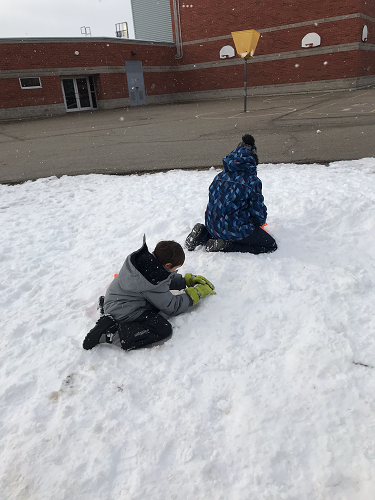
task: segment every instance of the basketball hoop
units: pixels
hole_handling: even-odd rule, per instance
[[[219,56],[220,56],[220,59],[224,59],[231,58],[235,56],[235,51],[233,47],[228,45],[221,48]]]
[[[305,35],[302,40],[301,45],[304,48],[310,48],[315,47],[321,45],[321,38],[319,34],[313,32]]]

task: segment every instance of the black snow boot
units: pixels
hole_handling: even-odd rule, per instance
[[[230,250],[233,245],[231,242],[221,239],[209,239],[206,244],[204,249],[208,252],[226,252],[230,251]]]
[[[185,241],[185,246],[189,251],[193,251],[196,247],[200,245],[204,245],[207,240],[209,236],[208,230],[204,224],[197,223],[187,237]]]
[[[93,329],[87,334],[83,342],[83,349],[89,350],[101,343],[112,343],[113,335],[118,331],[118,324],[111,316],[105,315],[100,317]]]

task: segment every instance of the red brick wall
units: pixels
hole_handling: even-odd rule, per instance
[[[128,88],[126,74],[124,73],[117,74],[109,73],[102,73],[96,78],[95,82],[96,86],[97,100],[102,100],[124,98],[129,97]]]
[[[123,98],[128,98],[129,94],[127,82],[127,78],[125,73],[119,74],[110,74],[102,73],[97,77],[96,90],[98,100],[103,100]],[[176,85],[175,78],[171,72],[144,72],[144,79],[146,96],[168,94],[176,93]]]
[[[358,76],[370,76],[375,74],[375,58],[374,51],[361,51],[359,55],[358,70]]]
[[[180,0],[182,35],[183,41],[198,40],[206,38],[225,35],[231,32],[249,29],[262,29],[295,23],[356,13],[360,12],[362,0],[331,0],[323,2],[314,2],[310,0],[281,0],[277,2],[270,0],[239,0],[232,2],[225,0],[220,1],[214,0]],[[374,0],[367,0],[369,4]]]
[[[141,60],[144,66],[169,66],[175,64],[175,57],[176,49],[172,46],[121,43],[108,41],[92,42],[78,40],[69,42],[0,43],[0,71],[33,70],[33,76],[40,76],[42,85],[41,89],[21,89],[18,78],[1,79],[0,92],[0,108],[6,108],[47,105],[64,102],[60,76],[42,76],[35,74],[35,70],[41,69],[68,68],[82,68],[81,74],[85,74],[84,67],[91,68],[97,66],[117,66],[124,67],[126,60]],[[126,77],[125,73],[101,73],[95,81],[98,100],[125,98],[129,97]],[[168,78],[167,73],[163,73],[156,77],[145,77],[146,85],[146,91],[147,95],[173,92],[173,84],[167,84]],[[131,54],[132,50],[136,51],[136,56]],[[80,52],[77,56],[74,51]],[[158,83],[153,84],[153,80]],[[28,76],[24,74],[19,76]]]
[[[52,76],[41,77],[42,88],[30,89],[22,89],[18,78],[1,79],[0,92],[0,108],[8,108],[28,106],[36,106],[56,104],[64,102],[63,97],[60,78]]]
[[[333,0],[323,3],[311,3],[304,0],[297,1],[281,0],[279,8],[275,8],[276,2],[255,1],[221,2],[210,0],[202,0],[187,2],[181,0],[181,16],[183,41],[198,39],[199,43],[184,45],[184,58],[176,62],[177,65],[195,64],[219,61],[219,51],[225,45],[234,45],[230,32],[245,29],[275,27],[314,20],[361,13],[361,0]],[[329,22],[313,23],[309,25],[266,32],[262,33],[256,49],[256,56],[298,51],[307,56],[277,61],[257,62],[253,60],[250,67],[256,76],[248,85],[266,85],[349,78],[360,76],[357,70],[362,61],[352,52],[342,52],[323,55],[312,55],[314,50],[301,47],[302,38],[309,32],[317,32],[321,38],[320,48],[361,42],[361,37],[364,19],[358,17]],[[239,88],[243,83],[243,65],[220,68],[212,68],[179,73],[184,80],[178,86],[181,92],[186,86],[186,91],[209,90],[219,88]],[[204,38],[228,35],[227,39],[206,42]],[[369,22],[365,21],[369,28],[369,33],[375,33]],[[371,51],[366,59],[371,61]],[[238,12],[244,13],[239,17]]]
[[[334,55],[319,55],[308,57],[280,60],[269,62],[248,62],[248,86],[262,86],[294,83],[345,78],[354,78],[357,74],[358,54],[355,50],[351,52],[341,52]],[[239,88],[243,86],[244,80],[244,73],[243,64],[233,66],[204,69],[197,71],[185,71],[178,74],[179,80],[176,87],[178,92],[194,92],[205,90]]]
[[[321,43],[320,47],[357,42],[361,42],[361,32],[362,28],[359,18],[355,18],[338,21],[323,23],[317,25],[311,24],[312,25],[289,29],[262,33],[255,55],[259,55],[280,52],[300,50],[303,37],[310,32],[316,32],[321,38]]]
[[[321,38],[321,47],[357,42],[361,42],[361,37],[363,24],[360,18],[321,24],[317,26],[313,25],[283,30],[262,33],[255,52],[255,56],[301,50],[302,48],[301,43],[304,36],[310,32],[315,32],[319,34]],[[180,65],[201,62],[217,61],[220,60],[219,54],[221,48],[225,45],[235,46],[231,37],[225,40],[206,42],[184,46],[184,58],[176,63]]]
[[[361,12],[364,14],[373,18],[375,18],[375,2],[372,0],[361,0],[360,5],[361,3]]]
[[[58,68],[105,66],[124,66],[125,60],[136,59],[141,59],[144,65],[169,65],[174,64],[174,57],[176,50],[173,46],[147,45],[112,42],[87,42],[78,40],[69,42],[15,43],[0,43],[0,70]],[[134,56],[130,55],[132,50],[138,53]],[[76,50],[79,54],[75,55]]]
[[[176,88],[178,79],[175,72],[161,72],[156,73],[156,72],[149,73],[145,72],[144,75],[144,79],[146,92],[146,96],[167,94],[171,94],[177,92]]]

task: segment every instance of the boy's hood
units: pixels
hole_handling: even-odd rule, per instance
[[[149,251],[144,236],[143,244],[141,248],[128,256],[117,277],[120,284],[126,288],[129,286],[129,281],[132,280],[132,286],[134,290],[140,289],[145,291],[154,289],[156,287],[163,281],[170,280],[174,273],[169,272]]]
[[[239,145],[236,149],[223,158],[223,163],[224,171],[237,172],[241,172],[245,171],[252,174],[257,175],[256,161],[253,156],[251,152],[247,148]]]

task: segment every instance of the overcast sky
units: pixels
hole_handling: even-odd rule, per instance
[[[0,38],[18,37],[81,37],[81,27],[86,26],[91,28],[91,37],[115,37],[115,23],[128,22],[130,38],[134,38],[134,34],[130,0],[0,0]]]

